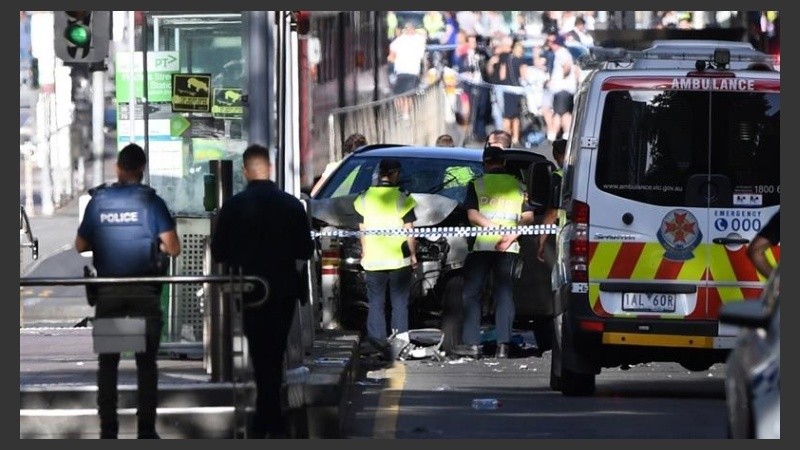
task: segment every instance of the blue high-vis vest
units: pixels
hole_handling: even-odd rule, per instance
[[[159,238],[151,226],[149,206],[156,191],[144,184],[103,186],[92,191],[92,200],[94,207],[92,219],[95,231],[93,242],[93,263],[100,277],[142,276],[157,275],[157,261]]]

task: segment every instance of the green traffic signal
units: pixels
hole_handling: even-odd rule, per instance
[[[64,31],[65,38],[72,44],[76,46],[81,47],[85,46],[89,44],[91,38],[91,34],[90,30],[87,26],[80,24],[70,24]]]
[[[111,30],[111,11],[54,11],[54,46],[56,56],[62,60],[65,65],[92,64],[103,62],[108,55]]]

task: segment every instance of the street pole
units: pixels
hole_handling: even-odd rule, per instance
[[[105,72],[101,71],[94,71],[92,74],[93,97],[92,108],[92,134],[94,161],[93,186],[101,185],[104,181],[104,149],[105,145],[104,132],[105,84]]]
[[[130,61],[129,72],[129,119],[130,123],[129,138],[129,143],[135,143],[136,130],[135,129],[136,86],[136,80],[135,35],[135,11],[128,11],[128,40]]]
[[[46,216],[50,216],[54,213],[52,175],[51,167],[50,124],[50,102],[52,94],[49,93],[39,94],[37,101],[36,120],[37,146],[37,152],[41,157],[41,189],[40,193],[41,201],[41,213]]]

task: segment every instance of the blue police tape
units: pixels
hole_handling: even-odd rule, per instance
[[[524,226],[502,227],[442,227],[408,228],[377,229],[367,230],[352,230],[336,229],[311,232],[312,238],[329,237],[357,237],[365,235],[428,237],[434,236],[453,237],[473,237],[481,235],[505,235],[512,234],[525,235],[556,234],[558,228],[554,225],[528,225]]]

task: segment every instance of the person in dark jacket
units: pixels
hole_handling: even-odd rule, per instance
[[[252,438],[280,438],[288,436],[285,420],[282,411],[281,392],[284,354],[298,298],[304,292],[302,266],[312,257],[313,247],[309,219],[301,201],[280,189],[269,179],[271,168],[267,147],[255,144],[248,147],[243,154],[243,173],[248,182],[246,188],[222,203],[212,235],[211,250],[214,260],[225,264],[236,272],[240,267],[244,274],[265,277],[269,286],[269,296],[265,304],[244,308],[244,329],[252,362],[256,387],[256,406],[248,434]],[[245,302],[253,302],[264,295],[263,286],[245,295]]]
[[[91,190],[92,198],[88,203],[75,240],[75,249],[79,252],[92,251],[94,267],[99,277],[133,277],[163,275],[165,264],[159,264],[160,255],[176,256],[181,252],[175,222],[162,199],[148,186],[142,184],[146,162],[144,150],[136,144],[129,144],[119,152],[116,166],[118,181],[110,186],[103,185]],[[115,284],[96,286],[95,319],[134,317],[145,317],[145,351],[136,353],[138,407],[137,412],[137,433],[139,438],[159,438],[156,428],[157,392],[158,371],[156,358],[161,336],[162,314],[160,303],[162,284]],[[120,353],[99,353],[97,378],[98,388],[97,399],[102,438],[113,439],[118,436],[117,381]]]

